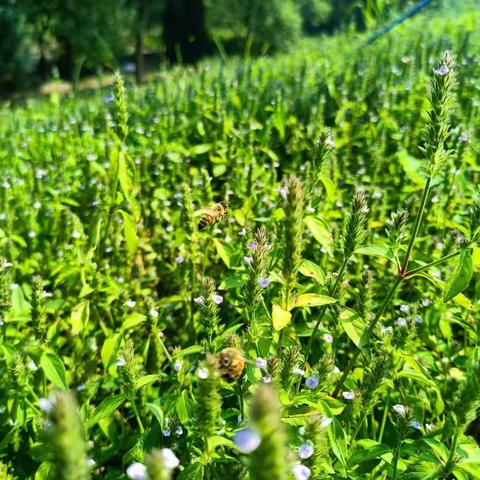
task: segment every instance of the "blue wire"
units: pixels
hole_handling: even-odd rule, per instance
[[[394,28],[401,23],[410,18],[419,12],[425,7],[433,1],[431,0],[422,0],[417,4],[411,7],[398,17],[379,30],[375,32],[366,40],[365,45],[368,45],[372,43],[380,37]]]

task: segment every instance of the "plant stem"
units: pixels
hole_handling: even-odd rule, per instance
[[[452,462],[453,464],[453,457],[454,457],[457,444],[458,440],[458,432],[455,432],[454,436],[453,437],[447,460],[445,464],[445,468],[444,471],[445,473],[444,478],[447,478],[449,473],[450,473]]]
[[[400,452],[401,448],[402,440],[399,440],[396,448],[394,454],[393,463],[393,467],[392,480],[396,480],[397,471],[398,467],[398,461],[400,456]]]
[[[142,422],[140,418],[136,404],[134,400],[132,400],[132,408],[133,408],[136,419],[141,433],[143,434],[145,430],[144,429]]]
[[[390,402],[390,390],[389,390],[382,418],[382,420],[379,433],[377,440],[380,443],[382,443],[384,431],[385,430],[386,420],[387,419]]]
[[[454,257],[460,254],[462,250],[456,250],[456,251],[449,254],[436,260],[409,271],[405,273],[404,278],[408,278],[424,271],[430,268],[431,267],[438,265],[445,262]]]
[[[412,233],[408,244],[407,249],[400,271],[403,275],[407,271],[408,265],[413,248],[420,228],[421,222],[430,190],[432,179],[431,175],[425,184],[423,192],[420,206],[416,216]]]
[[[305,363],[308,363],[309,356],[313,344],[313,340],[316,334],[319,327],[321,321],[329,305],[324,305],[320,310],[319,314],[318,319],[311,334],[306,348],[305,355]],[[329,292],[330,296],[335,294],[342,279],[348,263],[349,258],[345,258],[338,272],[336,280]]]
[[[370,323],[365,332],[366,337],[368,340],[371,332],[372,332],[391,301],[397,288],[404,279],[404,277],[398,274],[396,278],[390,288],[374,318]],[[359,348],[355,352],[344,370],[342,376],[338,382],[332,395],[333,397],[337,396],[347,377],[350,372],[353,368],[358,357],[361,351]]]

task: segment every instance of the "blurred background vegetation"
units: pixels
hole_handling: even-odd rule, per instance
[[[119,68],[135,75],[138,82],[144,81],[146,71],[175,63],[194,63],[205,56],[218,55],[262,55],[292,48],[305,36],[327,35],[344,30],[363,31],[379,27],[419,1],[407,0],[100,0],[1,0],[0,5],[0,95],[37,86],[53,79],[61,79],[76,83],[83,77],[110,72]],[[474,4],[476,0],[433,0],[428,9],[450,8],[453,12],[459,5]]]

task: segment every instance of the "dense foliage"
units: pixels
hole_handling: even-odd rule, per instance
[[[0,49],[0,95],[42,83],[57,77],[76,83],[81,77],[103,72],[111,72],[121,66],[128,72],[135,71],[137,81],[144,82],[146,70],[168,63],[193,63],[205,56],[217,53],[228,54],[261,53],[285,50],[293,47],[300,35],[335,31],[352,25],[359,29],[376,26],[385,22],[413,3],[413,0],[142,0],[66,1],[62,0],[3,0],[0,5],[0,30],[3,34]],[[450,0],[435,0],[428,8],[434,10]]]
[[[370,46],[352,50],[358,39],[342,37],[323,42],[315,49],[269,59],[203,63],[197,68],[175,68],[144,87],[126,87],[117,75],[112,91],[26,101],[22,105],[0,107],[0,160],[2,165],[0,227],[0,479],[215,479],[480,479],[478,427],[480,360],[478,348],[480,229],[478,142],[479,36],[474,24],[478,17],[469,15],[446,19],[421,19]],[[229,202],[228,218],[198,231],[203,209],[223,200]]]

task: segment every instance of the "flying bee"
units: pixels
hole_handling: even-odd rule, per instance
[[[246,361],[241,350],[237,348],[229,347],[224,349],[216,355],[218,368],[223,378],[230,382],[232,382],[238,379],[242,376],[245,366]]]
[[[203,230],[209,226],[217,223],[223,220],[227,217],[228,211],[228,204],[225,202],[220,202],[205,210],[199,222],[198,227],[199,230]]]

